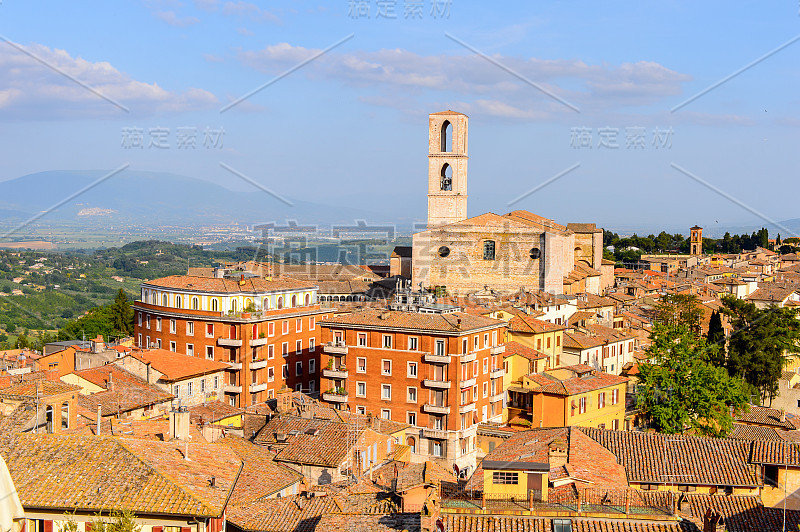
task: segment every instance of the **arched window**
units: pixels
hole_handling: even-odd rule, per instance
[[[182,308],[182,297],[179,295],[175,297],[175,307],[178,308]]]
[[[413,436],[409,436],[406,441],[406,443],[410,449],[412,453],[416,453],[416,440]]]
[[[453,126],[449,121],[445,120],[442,124],[441,129],[441,143],[440,152],[452,152],[452,146]]]
[[[155,292],[154,291],[151,295],[151,302],[152,304],[157,305],[158,303],[158,294]]]
[[[297,307],[297,295],[293,295],[291,301],[291,306],[292,308]]]
[[[270,304],[268,296],[263,299],[262,308],[264,310],[269,310],[270,308]]]
[[[446,162],[441,169],[440,178],[440,189],[443,191],[452,191],[452,167]]]
[[[246,311],[252,307],[253,307],[253,303],[252,299],[248,298],[245,298],[244,302],[244,306],[243,310]]]
[[[219,311],[219,300],[215,298],[211,300],[211,310],[214,311]]]
[[[146,303],[148,302],[149,293],[147,290],[143,290],[142,296],[142,300],[145,304]]]
[[[491,240],[485,240],[483,246],[483,260],[495,260],[495,241]]]
[[[237,301],[235,298],[231,300],[231,303],[230,308],[231,312],[236,312],[237,310]]]
[[[191,301],[191,305],[193,310],[199,310],[199,298],[197,297],[193,297]]]
[[[310,305],[310,294],[305,294],[304,301],[304,305],[306,306]]]
[[[54,421],[54,414],[52,405],[47,405],[45,413],[46,425],[46,429],[47,433],[53,433],[54,429],[53,423]]]
[[[162,297],[162,306],[168,306],[168,298],[167,294],[163,294]]]
[[[69,429],[69,403],[65,401],[61,407],[61,429]]]
[[[277,308],[279,309],[283,309],[283,297],[281,296],[279,296],[277,300]]]

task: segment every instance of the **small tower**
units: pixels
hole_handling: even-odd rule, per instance
[[[468,151],[467,147],[468,131],[468,116],[451,110],[429,115],[429,149],[428,228],[465,220],[467,216],[467,173]]]
[[[702,255],[702,227],[695,226],[690,228],[690,255]]]

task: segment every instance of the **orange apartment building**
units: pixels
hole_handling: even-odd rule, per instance
[[[317,303],[317,287],[314,283],[282,277],[270,278],[246,277],[240,274],[223,276],[212,277],[178,275],[141,283],[141,300],[134,302],[134,337],[138,347],[152,347],[228,363],[223,389],[225,402],[235,406],[242,407],[271,399],[283,385],[309,393],[317,392],[319,384],[319,321],[330,315],[331,309],[323,310]]]
[[[503,413],[503,332],[504,322],[460,312],[444,313],[425,313],[383,310],[367,310],[330,318],[320,324],[322,328],[323,351],[321,357],[322,375],[321,400],[331,405],[359,413],[367,413],[411,425],[404,443],[411,448],[413,461],[434,460],[447,467],[457,464],[461,471],[473,471],[476,463],[476,430],[479,422],[501,421]]]

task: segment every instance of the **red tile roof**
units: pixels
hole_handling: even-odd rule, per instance
[[[130,355],[143,363],[148,364],[157,371],[163,374],[162,380],[169,382],[178,381],[197,376],[205,375],[216,372],[224,371],[229,365],[224,363],[204,358],[181,354],[163,349],[134,350]]]
[[[256,277],[246,278],[242,281],[236,279],[179,275],[174,275],[153,280],[142,283],[143,288],[160,288],[186,290],[196,292],[223,293],[261,293],[290,290],[309,289],[316,286],[313,282],[303,281],[287,277],[274,277],[269,280]]]
[[[433,333],[447,333],[468,334],[470,331],[502,327],[505,322],[482,316],[476,316],[461,312],[446,314],[433,314],[384,310],[369,309],[331,318],[319,323],[324,327],[334,327],[357,328],[366,327],[390,330],[404,329],[408,330],[429,331]]]

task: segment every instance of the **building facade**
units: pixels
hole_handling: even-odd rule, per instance
[[[134,303],[134,337],[138,346],[161,348],[188,355],[229,363],[223,386],[225,402],[240,407],[265,401],[284,385],[313,394],[319,387],[318,358],[319,322],[331,313],[317,305],[317,286],[311,282],[285,278],[256,278],[237,274],[236,278],[222,277],[172,276],[142,283],[140,300]]]
[[[414,426],[407,431],[405,444],[411,447],[415,461],[432,459],[448,467],[456,463],[461,470],[475,468],[475,439],[478,422],[499,422],[502,418],[504,393],[502,355],[504,351],[502,330],[503,322],[484,317],[461,313],[435,314],[395,311],[369,310],[336,317],[321,323],[323,331],[322,375],[323,383],[321,399],[326,403],[359,413],[368,413]]]

